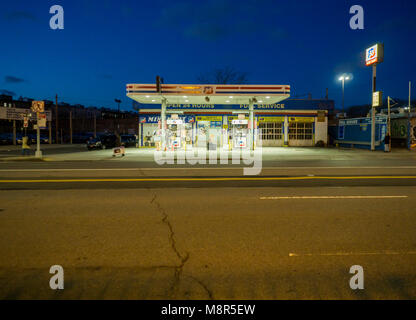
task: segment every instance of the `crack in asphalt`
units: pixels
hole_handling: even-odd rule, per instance
[[[172,250],[180,261],[180,264],[172,267],[174,270],[174,282],[170,289],[171,293],[175,293],[179,286],[183,272],[183,269],[190,256],[188,252],[184,254],[181,253],[177,247],[174,229],[173,228],[168,215],[164,209],[161,205],[157,200],[157,196],[155,193],[150,203],[155,205],[162,216],[162,221],[167,227],[169,231],[169,240]],[[192,279],[198,283],[204,290],[207,294],[210,299],[213,300],[213,295],[211,290],[200,280],[192,276],[188,276],[188,278]]]

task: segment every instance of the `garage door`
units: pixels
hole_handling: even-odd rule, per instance
[[[290,122],[289,125],[289,146],[313,146],[313,129],[314,123],[310,122]]]
[[[282,146],[283,144],[283,137],[284,139],[283,130],[283,123],[281,122],[262,122],[258,124],[259,134],[259,136],[262,140],[262,146],[267,147],[278,146]]]

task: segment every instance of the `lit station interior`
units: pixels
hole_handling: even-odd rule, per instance
[[[211,85],[189,84],[127,84],[127,96],[138,103],[139,115],[139,146],[167,150],[188,150],[194,147],[229,150],[238,149],[254,149],[259,145],[267,147],[290,146],[313,146],[318,140],[327,145],[328,110],[332,108],[330,100],[290,99],[290,85]]]

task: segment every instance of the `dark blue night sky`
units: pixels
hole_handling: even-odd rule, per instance
[[[115,107],[114,98],[122,98],[122,109],[129,110],[132,104],[125,96],[125,83],[153,83],[157,74],[163,75],[166,83],[194,83],[199,74],[218,68],[230,66],[239,71],[248,73],[249,82],[255,84],[291,84],[293,96],[311,93],[314,98],[325,97],[325,88],[329,87],[329,97],[336,100],[337,108],[341,105],[341,85],[337,78],[343,73],[351,73],[354,79],[346,84],[346,105],[370,103],[371,69],[364,66],[364,48],[379,42],[385,43],[385,62],[378,67],[378,88],[389,96],[407,99],[409,81],[416,83],[416,18],[416,0],[344,1],[340,0],[312,1],[244,0],[170,1],[154,0],[150,1],[96,0],[13,1],[3,0],[0,4],[0,93],[15,92],[15,99],[20,96],[53,100],[56,92],[64,102]],[[349,8],[355,4],[363,5],[365,12],[365,30],[349,29]],[[49,8],[56,4],[63,6],[65,13],[65,30],[51,30],[49,26]]]

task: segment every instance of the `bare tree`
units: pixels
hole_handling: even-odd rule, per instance
[[[211,72],[200,74],[197,78],[198,83],[205,84],[247,84],[247,72],[240,72],[231,67],[225,67],[220,69],[216,69]]]

